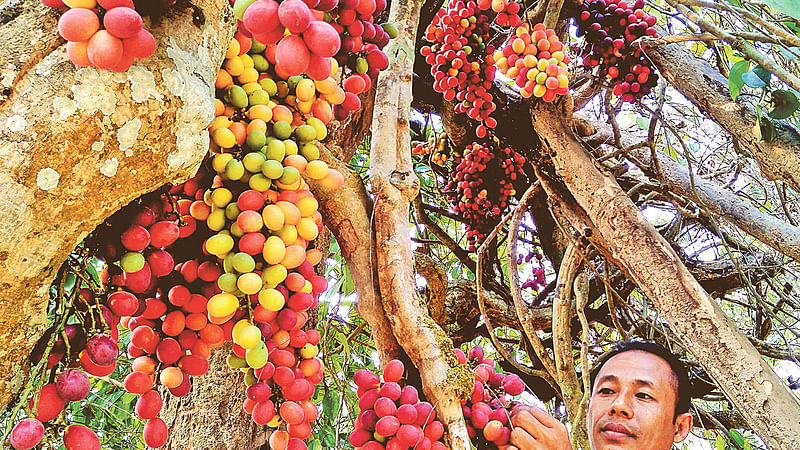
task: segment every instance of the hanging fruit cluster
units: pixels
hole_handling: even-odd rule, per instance
[[[569,78],[567,68],[570,58],[564,52],[565,47],[553,30],[545,28],[543,24],[538,24],[533,27],[532,34],[528,23],[516,28],[514,34],[508,38],[501,49],[496,51],[493,56],[495,66],[506,76],[512,79],[520,89],[520,93],[525,99],[534,96],[548,102],[552,102],[557,95],[564,95],[568,92]]]
[[[498,449],[508,444],[511,432],[510,417],[510,396],[520,395],[524,391],[525,386],[521,379],[515,374],[507,375],[496,371],[495,361],[484,357],[483,349],[479,346],[473,346],[466,357],[461,351],[457,349],[457,355],[461,364],[469,364],[474,376],[474,387],[470,397],[462,401],[462,409],[467,425],[467,429],[473,443],[477,448]]]
[[[66,0],[41,0],[45,5],[56,8],[68,6],[68,10],[62,14],[58,22],[59,35],[68,41],[66,50],[68,56],[73,63],[81,67],[93,66],[118,72],[128,71],[135,58],[147,58],[156,50],[156,41],[152,34],[143,28],[142,17],[134,8],[133,0]]]
[[[614,86],[613,93],[624,101],[631,102],[641,98],[649,93],[657,84],[658,76],[641,46],[632,45],[634,41],[643,36],[657,37],[657,33],[655,28],[656,18],[644,12],[644,0],[637,0],[630,4],[623,0],[595,0],[583,3],[583,8],[577,19],[579,36],[585,36],[585,44],[581,51],[584,59],[584,66],[589,70],[599,66],[600,75],[606,77]]]
[[[485,237],[509,207],[511,198],[516,194],[515,185],[523,181],[523,166],[526,158],[509,147],[502,147],[496,140],[486,144],[474,142],[466,147],[462,155],[453,158],[450,180],[445,188],[445,193],[455,212],[464,218],[467,226],[467,238],[469,245],[469,251],[475,251]]]
[[[410,385],[402,387],[400,383],[404,373],[403,363],[397,359],[386,363],[383,373],[383,383],[375,373],[365,369],[358,371],[354,376],[354,381],[358,389],[359,407],[360,412],[355,422],[354,428],[349,437],[349,442],[353,447],[368,450],[409,448],[443,450],[447,448],[442,441],[444,430],[443,424],[436,419],[436,414],[431,403],[420,401],[417,389]]]
[[[543,256],[539,246],[535,246],[527,251],[524,250],[517,255],[516,265],[520,265],[524,263],[535,265],[532,272],[527,280],[519,286],[523,289],[531,289],[538,292],[539,290],[547,285],[545,277],[545,269],[543,261]]]
[[[475,133],[480,139],[487,135],[487,128],[494,128],[498,122],[490,115],[496,108],[493,96],[489,91],[495,76],[495,68],[493,59],[494,47],[488,43],[493,35],[491,24],[494,19],[498,25],[515,27],[522,23],[518,15],[520,4],[503,0],[485,1],[474,1],[450,0],[443,9],[439,10],[426,30],[425,39],[432,45],[422,47],[420,53],[431,67],[431,73],[434,78],[433,90],[442,93],[446,101],[458,100],[454,110],[459,113],[466,113],[470,118],[479,122]]]
[[[450,149],[449,140],[446,133],[442,133],[437,136],[434,134],[430,140],[426,142],[416,144],[412,149],[412,154],[420,156],[428,156],[433,164],[441,166],[445,166],[449,158]]]

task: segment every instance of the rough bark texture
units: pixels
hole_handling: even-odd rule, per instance
[[[796,190],[800,191],[800,135],[791,127],[775,121],[776,133],[775,139],[769,143],[761,141],[754,135],[757,117],[755,108],[746,102],[746,97],[740,96],[736,102],[732,101],[728,89],[728,80],[707,62],[689,54],[679,43],[649,48],[647,54],[657,67],[659,71],[666,79],[701,110],[705,112],[724,129],[738,140],[739,144],[748,149],[766,177],[784,181]]]
[[[605,239],[611,251],[677,334],[679,338],[716,382],[753,428],[772,449],[800,449],[800,403],[732,322],[692,276],[666,241],[644,217],[612,176],[602,173],[571,132],[571,110],[559,111],[557,106],[537,106],[533,112],[536,119],[534,125],[549,152],[558,174]]]
[[[409,225],[410,203],[419,191],[419,180],[414,172],[410,149],[409,111],[412,99],[412,76],[415,37],[422,1],[392,2],[388,21],[397,25],[401,34],[387,46],[386,51],[390,58],[390,67],[378,77],[374,114],[370,164],[372,190],[376,197],[374,211],[375,220],[376,266],[382,302],[395,336],[420,373],[423,391],[430,402],[435,405],[438,416],[445,426],[450,449],[470,449],[470,443],[460,405],[460,398],[467,394],[464,382],[469,375],[465,372],[457,369],[452,344],[435,322],[429,316],[416,291],[414,283],[414,268]]]
[[[0,80],[3,90],[0,99],[0,286],[0,382],[0,405],[5,404],[22,380],[21,362],[44,327],[48,285],[65,257],[97,224],[130,201],[170,181],[187,178],[194,172],[209,146],[207,126],[213,116],[213,88],[216,72],[233,29],[233,16],[227,0],[199,0],[192,8],[172,8],[158,26],[150,27],[158,42],[158,49],[152,57],[137,61],[126,74],[90,68],[77,68],[66,57],[64,41],[56,33],[57,12],[34,0],[6,2],[0,10],[5,17],[0,26]]]
[[[213,351],[210,360],[210,369],[204,376],[193,378],[192,390],[187,396],[179,398],[163,393],[164,403],[161,416],[170,430],[169,440],[164,448],[174,450],[192,449],[197,450],[246,450],[257,449],[267,441],[266,428],[257,426],[243,409],[245,394],[243,373],[226,365],[226,358],[231,353],[232,343],[227,344]]]

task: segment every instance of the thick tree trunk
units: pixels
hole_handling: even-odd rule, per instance
[[[45,325],[49,284],[60,264],[74,247],[105,218],[135,198],[173,180],[190,177],[208,150],[209,139],[206,127],[213,117],[214,80],[235,21],[227,0],[199,0],[193,8],[172,8],[157,27],[150,27],[160,45],[153,57],[136,61],[127,74],[89,68],[78,68],[66,58],[64,41],[56,34],[57,12],[34,0],[6,1],[1,11],[11,19],[0,26],[0,66],[5,97],[0,104],[0,251],[0,356],[0,405],[5,404],[22,381],[21,363]]]
[[[576,139],[571,129],[571,111],[559,111],[555,105],[536,107],[532,112],[536,119],[533,124],[549,152],[557,172],[596,228],[603,236],[615,258],[668,322],[684,345],[712,377],[753,428],[772,449],[800,449],[800,403],[751,344],[693,277],[667,242],[644,217],[619,186],[613,177],[600,171],[595,162]],[[579,230],[584,225],[574,223]]]
[[[756,108],[747,102],[746,97],[740,96],[736,102],[732,101],[728,89],[728,80],[706,61],[689,54],[679,43],[648,48],[647,54],[664,77],[685,96],[735,138],[739,144],[748,149],[759,165],[763,174],[770,179],[781,180],[793,187],[796,191],[800,191],[800,136],[793,128],[779,123],[775,123],[776,131],[775,139],[770,142],[760,141],[753,131],[757,123]]]

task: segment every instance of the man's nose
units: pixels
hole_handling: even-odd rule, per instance
[[[611,415],[616,415],[618,414],[630,419],[633,415],[633,413],[629,396],[625,395],[621,393],[622,394],[617,395],[612,404],[609,413]]]

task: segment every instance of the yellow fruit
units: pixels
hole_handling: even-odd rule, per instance
[[[224,173],[225,170],[229,161],[233,159],[233,155],[228,153],[224,153],[215,155],[212,161],[212,168],[218,173]]]
[[[249,54],[246,54],[238,56],[241,60],[245,69],[252,68],[254,68],[254,63],[250,55]]]
[[[254,92],[259,90],[263,90],[260,84],[256,82],[247,82],[249,83],[244,83],[241,87],[245,92],[248,96]]]
[[[259,341],[255,347],[246,350],[246,354],[245,359],[248,365],[249,366],[254,369],[258,369],[265,366],[267,362],[268,358],[268,351],[266,346],[263,341]]]
[[[295,94],[300,102],[307,102],[313,100],[316,94],[315,84],[313,80],[307,79],[303,79],[298,82],[295,88]]]
[[[225,227],[226,223],[225,210],[223,209],[216,209],[210,213],[207,219],[207,227],[213,231],[220,231]]]
[[[247,110],[247,116],[251,121],[255,119],[259,119],[265,122],[269,122],[272,118],[272,111],[268,106],[264,105],[254,105]],[[265,129],[261,131],[266,131],[266,127]]]
[[[232,250],[234,245],[234,241],[232,237],[226,234],[219,233],[213,236],[212,236],[206,240],[206,249],[212,254],[218,256],[224,255]]]
[[[246,319],[240,319],[234,326],[231,331],[233,340],[238,344],[239,338],[241,331],[247,327],[253,325],[250,321]]]
[[[283,212],[277,205],[272,204],[265,207],[262,212],[262,217],[264,222],[266,226],[269,230],[274,231],[281,229],[284,225],[284,220],[285,220]]]
[[[243,73],[245,67],[242,61],[241,56],[237,56],[225,60],[223,67],[232,76],[237,77]]]
[[[273,288],[285,280],[288,274],[287,268],[279,264],[268,267],[262,273],[262,279],[264,283],[266,288]]]
[[[220,208],[224,208],[232,201],[233,195],[231,191],[226,188],[222,187],[214,190],[211,195],[212,201],[214,205]]]
[[[230,42],[227,50],[225,56],[226,59],[231,58],[238,56],[241,49],[240,45],[237,39],[231,39],[231,42]]]
[[[243,293],[249,295],[257,293],[261,290],[263,282],[258,274],[251,272],[249,273],[243,274],[238,278],[237,283],[237,288]]]
[[[222,148],[232,148],[236,143],[235,134],[227,127],[223,128],[222,127],[215,130],[212,135],[212,138],[215,144]]]
[[[308,241],[312,240],[316,238],[318,234],[318,228],[316,224],[313,220],[309,218],[303,217],[300,221],[296,227],[298,235],[304,239]]]
[[[286,246],[292,245],[296,242],[298,235],[295,225],[285,225],[280,232],[279,236],[283,241]]]
[[[251,349],[257,346],[261,339],[262,336],[260,330],[256,327],[252,325],[248,325],[239,332],[238,341],[234,339],[235,342],[246,349]]]
[[[319,180],[327,176],[329,171],[328,166],[324,161],[319,160],[315,160],[309,162],[306,167],[305,174],[312,179]]]
[[[285,258],[286,248],[284,243],[279,236],[270,236],[266,241],[262,253],[265,262],[271,265],[277,264]]]
[[[319,351],[317,346],[309,343],[306,343],[299,351],[301,357],[305,359],[309,359],[315,357]]]
[[[327,137],[327,128],[325,124],[319,119],[315,117],[311,117],[306,120],[307,124],[312,126],[316,131],[316,139],[322,141]]]
[[[283,307],[285,303],[285,299],[282,293],[274,289],[270,288],[260,290],[258,299],[261,306],[270,311],[279,311]]]
[[[239,302],[237,297],[229,293],[221,293],[213,296],[209,300],[207,306],[209,315],[216,317],[223,317],[234,313],[239,306]]]
[[[318,201],[313,196],[309,196],[298,200],[297,205],[298,210],[300,211],[301,217],[311,217],[318,209]]]
[[[213,134],[217,129],[224,128],[228,128],[232,121],[228,117],[224,116],[217,116],[212,122],[208,130]]]

